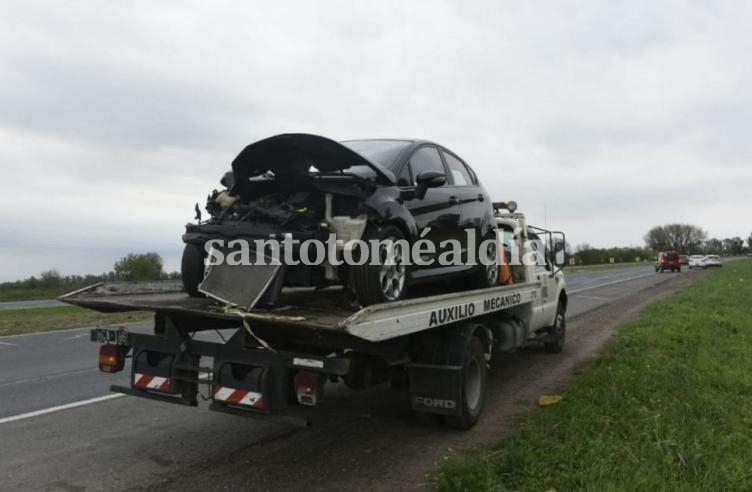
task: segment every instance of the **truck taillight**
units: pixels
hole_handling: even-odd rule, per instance
[[[105,344],[100,347],[99,354],[99,369],[101,372],[112,373],[122,371],[124,367],[126,353],[121,346],[109,344]]]
[[[324,379],[321,374],[307,371],[301,371],[296,374],[294,378],[294,384],[296,396],[299,404],[310,406],[314,406],[321,402],[323,395],[324,383]]]

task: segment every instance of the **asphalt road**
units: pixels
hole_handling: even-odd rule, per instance
[[[178,480],[189,472],[212,471],[231,460],[253,469],[254,484],[238,483],[230,478],[214,477],[210,483],[229,490],[278,488],[280,468],[284,469],[286,488],[319,488],[313,477],[299,476],[294,465],[281,463],[280,453],[293,456],[300,449],[318,448],[317,458],[332,467],[362,467],[368,464],[343,460],[336,450],[349,440],[361,440],[360,429],[366,424],[408,429],[416,440],[437,430],[415,425],[402,395],[380,388],[355,394],[338,384],[327,388],[327,408],[316,410],[315,418],[326,431],[312,431],[206,411],[204,403],[197,410],[108,393],[110,384],[127,384],[128,370],[112,376],[97,372],[97,346],[88,341],[88,328],[72,330],[0,338],[0,489],[83,490],[198,488],[197,482]],[[570,319],[607,304],[620,304],[639,291],[670,283],[680,276],[701,275],[697,272],[655,274],[651,266],[574,273],[567,276]],[[371,444],[376,450],[380,439],[396,439],[385,432],[375,433]],[[129,325],[129,330],[148,330],[148,323]],[[210,339],[216,334],[199,334]],[[294,459],[306,460],[305,454]],[[390,457],[379,455],[382,462]],[[329,452],[332,462],[326,462]]]

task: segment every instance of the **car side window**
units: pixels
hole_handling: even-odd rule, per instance
[[[438,149],[428,146],[424,146],[414,152],[409,161],[414,176],[416,177],[423,172],[429,171],[433,171],[445,174],[446,172],[441,159]]]
[[[397,178],[397,186],[404,187],[412,186],[414,183],[411,172],[411,167],[408,161],[402,168]]]
[[[469,186],[473,184],[471,176],[463,163],[452,155],[448,153],[444,152],[444,156],[450,173],[452,177],[452,181],[455,186]]]

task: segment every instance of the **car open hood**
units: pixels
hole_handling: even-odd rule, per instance
[[[370,161],[360,154],[333,140],[321,136],[297,133],[298,134],[282,134],[263,139],[249,145],[233,160],[232,167],[236,184],[245,181],[249,178],[271,171],[276,175],[305,175],[312,166],[322,172],[345,170],[353,166],[368,166],[380,177],[392,184],[395,184],[395,176],[390,171]]]

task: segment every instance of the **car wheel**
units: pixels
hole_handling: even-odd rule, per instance
[[[371,265],[370,250],[356,252],[353,259],[362,261],[362,257],[357,255],[368,254],[369,258],[361,265],[353,265],[349,268],[351,284],[358,300],[363,306],[399,300],[403,298],[406,292],[407,270],[406,262],[409,257],[409,248],[401,231],[395,226],[389,225],[384,227],[375,227],[367,229],[362,239],[370,247],[372,241],[379,241],[379,247],[378,256],[380,261],[378,265]]]
[[[490,236],[483,239],[481,243],[482,250],[479,249],[478,256],[478,268],[476,272],[476,284],[478,288],[486,288],[496,286],[499,280],[498,250],[498,243],[494,240],[496,236]],[[482,256],[493,260],[487,265],[482,264],[480,260]],[[487,242],[485,247],[483,247],[483,241],[492,240]]]
[[[191,297],[204,297],[198,290],[198,287],[204,276],[204,268],[205,252],[203,248],[195,244],[187,243],[184,249],[181,262],[181,273],[184,289]]]
[[[544,348],[547,353],[559,353],[563,351],[566,335],[566,324],[565,309],[563,304],[559,303],[557,310],[554,326],[550,328],[551,331],[549,335],[551,340],[544,343]]]
[[[487,366],[483,345],[478,337],[473,336],[467,343],[465,347],[464,358],[462,365],[461,376],[462,385],[460,391],[460,415],[445,416],[444,420],[447,425],[456,429],[465,430],[472,428],[478,421],[482,413],[486,392]]]

